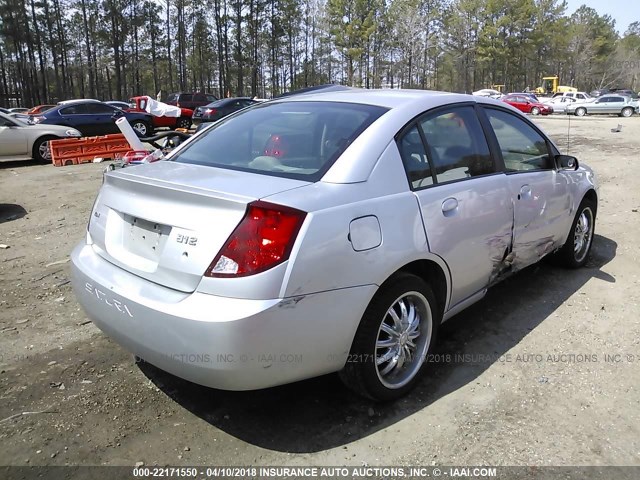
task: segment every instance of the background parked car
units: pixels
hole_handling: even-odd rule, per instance
[[[154,128],[167,128],[171,129],[182,128],[188,129],[191,127],[192,121],[193,110],[188,108],[181,107],[181,113],[180,117],[157,116],[153,115],[152,120]],[[148,96],[138,96],[130,99],[127,111],[132,112],[146,113],[146,104]]]
[[[32,117],[34,123],[38,123],[62,125],[78,129],[84,136],[92,136],[119,133],[119,129],[115,124],[116,119],[123,116],[128,120],[134,130],[139,136],[143,137],[153,134],[153,125],[151,116],[145,113],[133,112],[126,112],[105,103],[93,100],[75,100],[63,103],[39,115]]]
[[[589,94],[585,92],[565,92],[563,93],[557,93],[553,95],[553,99],[560,97],[565,97],[572,98],[579,102],[584,102],[593,100],[593,97]],[[543,101],[543,103],[550,103],[547,101]]]
[[[81,133],[76,129],[64,126],[39,124],[31,125],[5,114],[0,113],[0,158],[23,159],[33,158],[39,161],[50,161],[51,159],[48,141],[55,139],[73,137],[80,137]]]
[[[513,106],[524,113],[529,113],[533,115],[547,115],[553,113],[553,107],[534,100],[522,94],[510,94],[500,100]]]
[[[529,92],[513,92],[508,94],[509,96],[512,95],[524,96],[535,102],[540,102],[540,100],[536,95],[535,93]]]
[[[42,104],[44,105],[39,105],[34,107],[25,112],[29,115],[34,115],[39,114],[45,111],[55,107],[57,105],[47,104]]]
[[[27,108],[19,107],[17,108],[10,108],[9,111],[11,113],[27,113],[29,109]]]
[[[194,109],[200,106],[204,106],[219,99],[215,95],[202,93],[193,93],[177,92],[169,94],[165,102],[167,104],[190,109]]]
[[[547,104],[545,105],[550,105],[553,109],[553,113],[565,113],[567,106],[576,103],[576,99],[569,97],[560,96],[555,98],[549,99],[543,103]]]
[[[205,106],[197,107],[193,113],[192,122],[197,125],[201,123],[217,121],[236,111],[260,102],[248,97],[232,97],[215,101]]]
[[[566,108],[566,113],[578,116],[583,116],[593,114],[616,114],[623,117],[629,117],[638,112],[638,103],[634,101],[629,97],[615,94],[608,94],[597,98],[593,102],[577,103],[570,105]]]
[[[627,96],[631,98],[633,100],[638,100],[639,96],[638,93],[630,89],[611,89],[610,93],[615,94]]]
[[[606,94],[610,93],[610,89],[606,88],[602,88],[598,89],[595,89],[590,92],[590,95],[593,97],[599,97]]]

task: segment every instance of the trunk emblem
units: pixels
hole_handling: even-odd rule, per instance
[[[182,235],[183,234],[178,234],[176,240],[179,243],[185,244],[187,245],[194,246],[196,245],[198,240],[197,237]]]

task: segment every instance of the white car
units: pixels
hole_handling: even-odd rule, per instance
[[[553,113],[565,113],[568,105],[570,105],[577,102],[574,98],[562,96],[559,96],[551,99],[546,99],[543,103],[547,105],[551,105],[553,108]]]
[[[505,96],[503,93],[497,90],[493,89],[482,89],[471,93],[473,94],[471,95],[478,96],[487,97],[497,99],[499,99]]]
[[[553,95],[552,99],[561,98],[570,98],[578,102],[589,102],[595,100],[592,96],[585,92],[565,92],[563,93],[557,93]]]
[[[41,162],[51,161],[51,156],[48,142],[55,139],[75,137],[81,137],[81,133],[76,129],[64,126],[41,124],[32,125],[6,114],[0,113],[0,159],[5,159],[20,160],[33,158]]]

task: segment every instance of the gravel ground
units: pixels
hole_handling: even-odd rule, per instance
[[[225,392],[193,385],[146,365],[136,365],[131,356],[89,323],[70,290],[68,254],[82,237],[104,165],[92,164],[59,168],[27,162],[0,162],[0,243],[10,246],[0,253],[0,465],[117,465],[152,464],[267,465],[640,465],[640,366],[639,273],[640,191],[636,168],[640,158],[640,118],[571,118],[570,152],[595,169],[602,184],[597,226],[591,259],[585,269],[570,272],[544,263],[525,270],[492,289],[485,299],[442,326],[436,361],[415,391],[405,399],[390,405],[371,404],[346,391],[334,375],[262,391],[246,393]],[[569,116],[535,119],[565,150]],[[624,125],[621,133],[610,133],[618,123]]]

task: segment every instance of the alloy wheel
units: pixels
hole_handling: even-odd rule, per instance
[[[427,299],[419,292],[411,291],[397,298],[385,314],[378,331],[375,348],[375,358],[377,375],[381,383],[386,387],[392,389],[399,389],[411,381],[419,371],[430,343],[433,329],[431,313]]]
[[[593,237],[593,213],[590,207],[586,207],[581,213],[576,224],[574,232],[574,253],[576,262],[582,262],[588,251]]]

